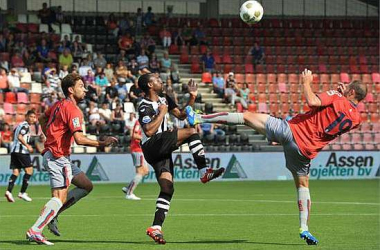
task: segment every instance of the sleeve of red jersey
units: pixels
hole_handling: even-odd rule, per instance
[[[50,115],[52,111],[52,107],[51,107],[47,109],[44,114],[46,117],[50,117]]]
[[[75,108],[76,109],[70,110],[67,113],[67,122],[70,130],[73,135],[76,132],[81,132],[83,131],[82,127],[83,123],[83,115],[81,111],[79,109]]]
[[[337,91],[333,90],[329,90],[329,91],[318,94],[317,95],[321,101],[321,106],[327,106],[331,104],[335,101],[340,99],[343,98],[342,94]]]

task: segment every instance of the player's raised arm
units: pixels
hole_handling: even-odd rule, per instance
[[[106,137],[105,140],[102,141],[94,140],[88,138],[80,131],[78,131],[74,133],[74,137],[75,141],[78,145],[89,146],[95,147],[106,146],[110,145],[117,142],[118,141],[117,138],[113,137]]]
[[[304,93],[306,100],[307,104],[311,107],[318,107],[322,105],[320,98],[313,92],[310,85],[313,80],[313,76],[311,71],[306,69],[302,72],[303,85],[304,87]]]
[[[191,78],[188,84],[190,97],[189,101],[185,107],[189,106],[193,106],[198,93],[197,90],[197,83],[192,79]],[[186,108],[180,109],[177,107],[176,107],[172,109],[171,112],[175,117],[181,120],[183,120],[187,118],[187,115],[185,109]],[[169,102],[171,101],[169,100],[168,100]],[[170,107],[170,102],[169,105]]]

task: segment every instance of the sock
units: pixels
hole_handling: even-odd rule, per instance
[[[222,113],[217,113],[208,115],[204,115],[196,114],[197,118],[195,119],[201,122],[199,123],[213,123],[232,124],[244,124],[244,118],[243,113],[234,113],[220,112]]]
[[[21,191],[19,192],[24,193],[25,193],[28,186],[29,180],[31,176],[31,175],[25,173],[23,179],[22,188],[21,186]]]
[[[152,226],[161,230],[161,227],[169,210],[170,206],[170,202],[172,197],[172,194],[168,194],[163,192],[160,192],[159,196],[156,202],[156,210],[154,219],[153,224]]]
[[[7,191],[12,192],[14,185],[15,182],[18,176],[12,174],[9,179],[9,183],[8,186]]]
[[[64,211],[73,205],[88,194],[89,193],[87,190],[80,188],[77,187],[69,191],[66,201],[60,209],[57,214],[57,216]]]
[[[187,142],[189,147],[192,153],[194,160],[197,166],[198,170],[202,171],[201,172],[206,170],[207,165],[206,164],[206,160],[205,155],[204,148],[199,135],[197,134],[193,134],[186,140],[186,144]]]
[[[46,204],[42,210],[42,211],[39,217],[35,223],[32,227],[32,230],[36,232],[42,232],[44,228],[55,216],[58,212],[61,207],[62,207],[62,203],[60,199],[53,197]]]
[[[309,188],[303,187],[299,187],[298,190],[298,201],[299,213],[300,223],[300,227],[302,230],[303,231],[308,231],[308,225],[309,217],[310,213],[311,203]]]
[[[143,177],[141,174],[136,174],[134,178],[129,185],[127,189],[128,189],[127,191],[127,195],[129,195],[133,194],[134,191],[137,186],[141,181]]]

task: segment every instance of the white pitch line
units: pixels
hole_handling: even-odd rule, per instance
[[[266,214],[246,214],[248,213],[242,214],[177,214],[173,213],[175,214],[170,214],[170,216],[175,217],[206,217],[210,216],[215,217],[257,217],[280,216],[299,216],[299,214],[284,214],[280,213]],[[67,215],[63,214],[59,217],[152,217],[154,214],[95,214],[93,215],[89,214],[85,214]],[[344,213],[335,214],[331,213],[324,213],[320,214],[312,214],[312,216],[379,216],[379,214],[371,213],[366,214]],[[0,218],[4,218],[25,217],[34,217],[37,215],[0,215]]]
[[[242,202],[265,203],[295,203],[295,201],[294,200],[290,201],[280,200],[265,200],[243,199],[216,199],[186,198],[186,199],[174,197],[173,201],[192,202],[196,201],[199,202]],[[338,201],[334,202],[318,201],[312,201],[313,204],[321,204],[344,205],[361,205],[376,206],[380,206],[380,203],[360,202],[350,202]],[[93,200],[116,199],[123,199],[123,198],[122,194],[121,196],[109,196],[91,197],[86,197],[85,200]],[[146,197],[153,197],[151,196],[141,196],[142,200],[143,201],[156,201],[156,198],[143,198]],[[32,197],[32,199],[37,200],[47,200],[51,198],[49,197]],[[0,198],[0,202],[3,202],[7,200],[4,198]]]

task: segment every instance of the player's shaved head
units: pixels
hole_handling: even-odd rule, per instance
[[[62,90],[66,98],[69,94],[69,90],[67,90],[71,87],[74,87],[77,81],[80,80],[81,80],[81,76],[79,74],[71,73],[73,74],[68,74],[67,76],[63,78],[61,85]]]
[[[149,73],[145,74],[139,77],[138,81],[138,85],[141,90],[145,92],[144,93],[148,94],[149,92],[149,88],[148,84],[151,80],[152,82],[152,77],[154,77],[154,74],[152,73]]]
[[[348,91],[353,90],[355,91],[355,99],[359,102],[363,100],[366,97],[367,93],[367,86],[360,81],[358,80],[354,80],[349,84],[348,89]]]

